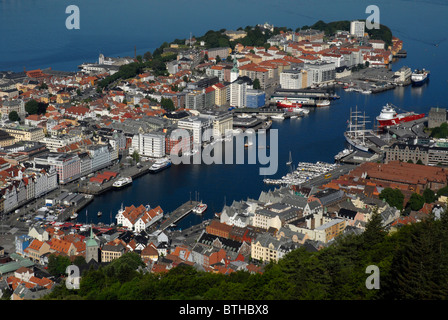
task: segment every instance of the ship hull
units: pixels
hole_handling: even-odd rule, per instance
[[[156,168],[150,168],[149,171],[151,173],[157,173],[166,169],[170,167],[171,165],[171,163],[168,163],[160,167]]]
[[[365,146],[358,143],[357,143],[353,140],[346,134],[344,134],[346,141],[353,147],[361,151],[368,152],[369,152],[369,148]]]
[[[429,74],[428,74],[422,79],[413,79],[411,78],[412,85],[415,86],[421,86],[426,83],[429,79]]]
[[[392,119],[384,120],[377,119],[380,127],[391,126],[397,125],[400,123],[402,123],[417,120],[425,117],[425,114],[414,114],[416,115],[411,115],[401,118],[397,117]]]

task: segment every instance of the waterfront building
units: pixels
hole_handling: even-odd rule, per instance
[[[428,128],[433,128],[438,127],[442,124],[447,122],[447,111],[445,108],[433,107],[429,110],[428,117]]]
[[[227,130],[232,130],[233,126],[233,117],[231,113],[230,112],[214,111],[207,111],[201,113],[200,116],[207,119],[210,119],[212,123],[213,133],[214,136],[216,137],[220,136],[224,136]]]
[[[91,145],[86,148],[86,150],[90,156],[91,160],[91,171],[96,171],[108,166],[111,164],[111,158],[110,154],[109,147],[108,145]]]
[[[318,62],[314,63],[305,63],[304,69],[308,71],[308,76],[313,80],[311,80],[313,84],[319,84],[321,83],[335,80],[336,76],[336,68],[334,63]]]
[[[141,156],[153,158],[161,158],[165,156],[165,134],[162,132],[154,132],[152,133],[148,133],[135,135],[132,139],[132,147],[130,153],[137,151]]]
[[[116,216],[117,221],[117,225],[120,225],[134,231],[138,233],[143,231],[156,222],[160,220],[163,216],[163,211],[160,206],[152,209],[149,205],[145,206],[141,205],[138,208],[133,205],[129,207],[121,208]]]
[[[356,37],[364,37],[365,29],[365,22],[363,21],[351,21],[350,26],[350,34],[355,36]]]
[[[302,69],[293,69],[289,70],[284,70],[280,75],[280,85],[282,89],[300,89],[308,87],[313,83],[309,81],[313,79],[308,77],[308,73],[306,70]]]
[[[193,144],[198,145],[204,141],[208,141],[211,137],[211,133],[206,129],[211,129],[213,125],[213,120],[209,118],[205,118],[200,116],[196,116],[185,119],[178,120],[178,129],[185,129],[190,130],[193,134]],[[207,135],[203,136],[205,132]]]
[[[266,96],[265,92],[261,90],[249,89],[246,92],[246,107],[251,108],[257,108],[264,107],[266,103]]]

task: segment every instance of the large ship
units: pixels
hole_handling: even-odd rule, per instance
[[[350,110],[350,119],[348,122],[348,127],[344,134],[346,141],[353,147],[357,149],[365,152],[369,152],[369,148],[367,144],[367,139],[366,139],[369,135],[373,135],[373,131],[369,129],[366,129],[366,122],[367,124],[365,112],[363,116],[360,111],[359,112],[356,107],[355,111]]]
[[[419,71],[418,69],[414,71],[411,76],[411,81],[414,86],[418,86],[422,85],[427,81],[428,81],[430,73],[429,71],[424,69],[420,70]]]
[[[285,100],[279,101],[276,104],[276,106],[279,108],[298,108],[302,107],[302,104],[298,103],[299,102],[294,102],[290,100],[288,100],[288,98],[283,99]]]
[[[130,184],[132,184],[132,177],[123,177],[125,178],[121,178],[113,183],[113,187],[116,188],[121,188],[126,186]]]
[[[149,169],[149,172],[152,173],[156,173],[161,171],[171,166],[172,162],[168,159],[159,159],[161,160],[157,160]]]
[[[395,111],[394,107],[390,104],[386,104],[382,109],[381,114],[375,118],[379,124],[379,128],[396,125],[400,123],[407,122],[420,119],[425,117],[424,113],[419,114],[412,112],[407,112],[399,114]]]

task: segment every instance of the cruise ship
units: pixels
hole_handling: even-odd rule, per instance
[[[116,188],[121,188],[126,186],[132,184],[132,177],[123,177],[125,178],[121,178],[113,183],[113,187]]]
[[[426,82],[428,81],[430,73],[429,71],[424,69],[420,70],[419,71],[418,69],[414,71],[411,76],[411,81],[414,86],[418,86],[422,85]]]
[[[159,159],[161,160],[157,160],[149,169],[149,172],[152,173],[156,173],[161,171],[165,169],[170,167],[172,163],[171,162],[169,159]]]
[[[381,114],[375,118],[379,124],[379,128],[383,127],[388,126],[398,125],[400,123],[412,121],[420,119],[425,117],[424,113],[419,114],[412,112],[407,112],[399,114],[397,113],[391,104],[386,104],[382,109]]]

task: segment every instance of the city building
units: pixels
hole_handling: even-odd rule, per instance
[[[356,37],[364,37],[365,29],[365,22],[363,21],[351,21],[350,26],[350,34],[355,36]]]
[[[155,158],[161,158],[165,156],[165,134],[161,132],[156,132],[152,133],[148,133],[135,135],[132,139],[132,147],[131,152],[136,151],[142,156],[146,157]]]

